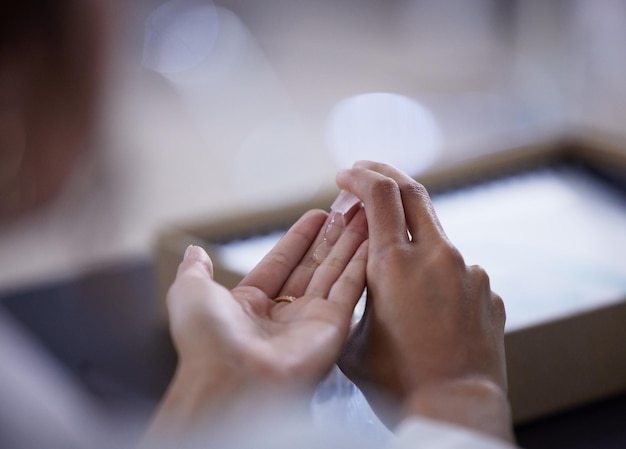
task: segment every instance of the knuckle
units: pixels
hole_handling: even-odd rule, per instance
[[[390,245],[380,249],[375,256],[374,261],[380,267],[379,269],[387,270],[392,273],[393,273],[399,270],[403,272],[408,258],[412,258],[412,254],[409,249],[399,245]]]
[[[178,276],[172,286],[173,291],[183,290],[186,288],[192,287],[197,288],[205,283],[207,279],[203,274],[196,270],[191,271],[187,271]]]
[[[273,265],[276,265],[280,269],[287,269],[291,268],[290,258],[285,254],[281,252],[270,252],[266,257],[266,261]]]
[[[434,263],[449,267],[455,267],[459,268],[461,267],[465,268],[465,262],[463,257],[459,250],[447,240],[442,240],[436,247],[433,253]]]
[[[406,194],[419,197],[430,201],[430,197],[428,192],[426,188],[421,184],[415,181],[416,182],[410,182],[402,185],[402,191]]]
[[[503,328],[506,321],[506,308],[503,299],[496,293],[492,292],[492,300],[491,298],[492,308],[496,321],[497,319]]]
[[[376,161],[368,160],[359,160],[355,162],[354,167],[372,170],[377,171],[381,171],[387,169],[392,167],[385,163]]]
[[[468,267],[468,271],[477,284],[488,289],[490,288],[490,279],[488,274],[482,266],[478,265],[473,265]]]
[[[453,264],[460,266],[465,266],[465,261],[463,256],[461,253],[455,246],[450,243],[446,244],[448,255],[448,256]]]
[[[364,279],[358,276],[351,274],[346,275],[342,276],[338,279],[337,283],[339,283],[348,289],[353,290],[357,290],[357,289],[362,291],[364,287]]]
[[[395,195],[399,190],[399,185],[391,178],[383,177],[372,183],[370,194],[374,200],[384,200],[388,199],[390,195]]]
[[[328,257],[318,269],[322,268],[330,271],[334,273],[342,273],[345,268],[346,264],[343,260],[337,257]]]

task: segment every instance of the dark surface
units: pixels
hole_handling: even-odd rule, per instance
[[[6,310],[33,334],[35,338],[75,375],[93,395],[104,403],[119,406],[145,405],[156,401],[163,393],[174,371],[176,358],[166,327],[158,317],[156,285],[152,263],[145,261],[136,261],[99,269],[76,278],[17,291],[0,294],[0,299]]]
[[[0,294],[0,300],[9,312],[35,336],[59,361],[68,367],[94,396],[104,403],[120,407],[155,404],[165,389],[174,371],[176,357],[163,322],[159,320],[154,269],[151,261],[136,261],[100,269],[76,278],[22,290]],[[516,427],[516,433],[519,445],[528,449],[552,448],[626,448],[626,394]]]
[[[577,449],[588,448],[609,449],[626,448],[626,393],[618,396],[606,399],[569,411],[565,412],[530,423],[518,426],[516,430],[519,445],[525,448],[573,448]]]

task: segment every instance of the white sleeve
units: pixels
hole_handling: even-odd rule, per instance
[[[395,432],[396,436],[387,447],[387,449],[415,449],[419,448],[448,449],[514,449],[516,446],[491,436],[449,423],[418,417],[412,417],[404,420],[397,428]]]

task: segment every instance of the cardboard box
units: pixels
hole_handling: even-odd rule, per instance
[[[610,304],[558,319],[540,323],[508,332],[505,337],[509,383],[509,392],[515,423],[521,423],[592,401],[626,391],[626,296]],[[443,191],[456,190],[487,180],[555,164],[568,163],[583,166],[626,192],[626,142],[591,133],[510,149],[451,165],[439,167],[419,176],[418,180],[434,195]],[[211,255],[220,243],[261,234],[275,229],[285,229],[306,211],[312,208],[328,209],[338,191],[328,191],[302,204],[235,216],[217,221],[181,226],[176,230],[163,233],[158,239],[157,252],[157,269],[163,305],[166,291],[173,280],[184,251],[188,244],[201,244]],[[241,278],[241,274],[225,266],[218,257],[212,255],[216,280],[230,288],[236,285]],[[163,319],[166,320],[166,312],[163,306]],[[626,248],[615,248],[623,252]]]

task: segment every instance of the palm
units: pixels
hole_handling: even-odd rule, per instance
[[[254,357],[268,357],[277,361],[290,360],[289,370],[296,370],[300,376],[310,372],[318,372],[331,364],[337,357],[342,343],[347,335],[351,313],[346,305],[317,296],[305,296],[298,298],[293,304],[275,303],[261,290],[248,287],[238,287],[231,292],[243,313],[238,314],[239,323],[234,323],[239,331],[247,333],[246,346],[256,350]]]
[[[318,211],[306,215],[292,227],[276,246],[231,292],[207,277],[198,280],[193,289],[196,307],[186,323],[197,323],[206,343],[217,350],[207,352],[207,345],[198,345],[198,334],[193,335],[195,342],[188,342],[199,350],[193,356],[223,361],[233,366],[245,366],[244,370],[254,376],[272,380],[296,379],[301,383],[313,385],[323,377],[338,357],[348,332],[353,309],[361,294],[365,281],[366,247],[363,243],[367,235],[364,213],[357,214],[345,228],[327,256],[322,261],[314,257],[315,249],[324,238],[323,229],[328,214]],[[297,297],[293,303],[277,302],[272,300],[281,294]],[[181,329],[180,340],[191,334]]]

